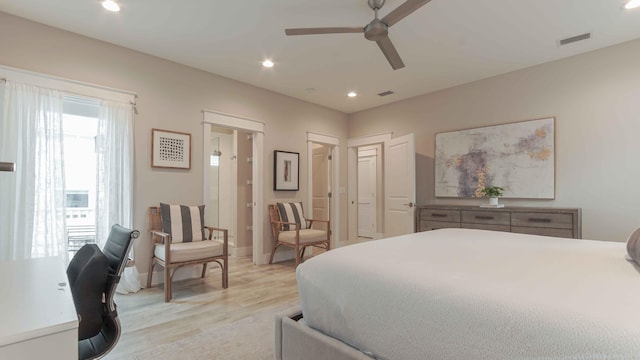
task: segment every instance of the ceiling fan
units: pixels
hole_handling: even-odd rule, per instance
[[[432,0],[408,0],[403,3],[381,19],[378,19],[378,12],[384,4],[386,0],[368,0],[368,5],[375,13],[375,18],[364,27],[333,27],[311,28],[297,28],[285,29],[285,35],[292,35],[330,34],[343,33],[364,33],[365,38],[371,41],[375,41],[383,53],[394,70],[402,68],[405,66],[397,51],[388,36],[388,28],[395,24],[430,1]]]

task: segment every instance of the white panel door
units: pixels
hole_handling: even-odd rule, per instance
[[[385,142],[384,170],[385,176],[385,237],[397,236],[414,232],[415,185],[415,146],[414,133],[400,137]]]
[[[359,156],[358,161],[358,237],[364,237],[373,238],[376,231],[376,157],[374,152],[374,156]]]

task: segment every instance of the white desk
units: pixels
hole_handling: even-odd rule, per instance
[[[0,262],[0,287],[2,291],[0,298],[0,359],[35,359],[39,358],[78,359],[78,320],[66,274],[66,268],[62,258],[50,257],[22,261]]]

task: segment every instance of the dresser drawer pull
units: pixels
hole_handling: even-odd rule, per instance
[[[442,218],[447,217],[447,214],[436,213],[432,213],[431,216],[434,217]]]
[[[483,220],[491,220],[495,218],[492,216],[475,216],[476,219]]]
[[[551,223],[552,220],[548,218],[528,218],[528,222],[546,223]]]

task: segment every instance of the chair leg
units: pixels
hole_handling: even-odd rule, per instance
[[[165,302],[170,302],[172,297],[170,269],[169,267],[165,265],[164,270],[164,284]]]
[[[150,288],[151,286],[152,281],[153,269],[155,265],[155,262],[152,260],[150,265],[148,274],[147,283],[147,288]]]
[[[300,254],[301,256],[301,251],[304,251],[304,246],[301,250],[297,248],[295,249],[296,255],[296,268],[300,263],[301,259]]]
[[[269,264],[272,264],[273,259],[276,249],[279,245],[277,242],[275,242],[273,247],[272,250],[269,262]]]
[[[224,289],[228,288],[228,257],[224,257],[223,261],[222,278],[222,285]]]
[[[203,266],[201,277],[204,278],[206,273],[207,265],[207,263],[204,263]]]

